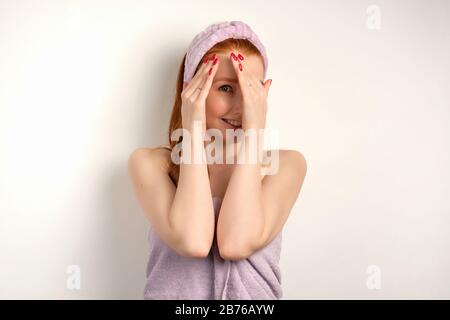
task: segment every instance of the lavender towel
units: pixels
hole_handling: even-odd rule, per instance
[[[149,235],[150,247],[150,254],[146,272],[146,282],[144,292],[144,299],[175,300],[231,300],[246,299],[253,300],[258,299],[263,300],[278,299],[282,298],[281,277],[279,263],[281,248],[282,232],[270,243],[245,259],[237,260],[224,260],[220,257],[215,236],[211,250],[206,258],[199,259],[183,257],[166,245],[150,227]],[[216,225],[222,198],[213,197]]]

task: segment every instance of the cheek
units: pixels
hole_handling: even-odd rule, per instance
[[[228,112],[231,106],[230,105],[229,99],[228,99],[224,96],[213,94],[211,94],[207,97],[206,102],[206,116],[211,118],[215,118],[220,117]]]

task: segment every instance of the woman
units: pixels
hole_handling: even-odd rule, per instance
[[[150,222],[150,253],[144,299],[280,299],[282,295],[280,268],[281,231],[298,196],[306,173],[306,161],[300,152],[293,150],[270,150],[280,156],[274,173],[265,175],[262,169],[276,160],[272,159],[267,163],[258,156],[254,162],[248,160],[252,151],[245,142],[247,137],[236,142],[225,139],[227,132],[263,130],[265,126],[268,93],[272,80],[264,81],[267,71],[268,61],[264,47],[256,35],[248,25],[238,20],[210,25],[193,39],[182,62],[178,75],[176,96],[169,127],[169,147],[141,148],[134,151],[129,158],[129,172],[136,195]],[[205,138],[205,132],[213,129],[223,140],[222,148],[215,149],[215,154],[224,155],[224,163],[211,163],[212,156],[206,150],[211,144]],[[191,151],[201,155],[200,162],[185,163],[185,158]],[[176,163],[175,148],[181,145],[182,163]],[[235,146],[246,157],[244,162],[236,161],[238,154],[233,153]],[[173,132],[184,129],[182,136],[174,141]],[[257,154],[261,156],[261,138],[257,137]]]

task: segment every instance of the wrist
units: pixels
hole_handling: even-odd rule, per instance
[[[204,144],[205,130],[205,126],[203,122],[199,120],[196,120],[183,125],[183,136],[182,151],[184,158],[186,164],[203,164],[205,161],[205,148]]]
[[[188,130],[191,134],[191,136],[193,132],[200,132],[205,133],[206,129],[205,121],[196,119],[194,120],[189,121],[185,122],[182,122],[182,125],[183,129]]]

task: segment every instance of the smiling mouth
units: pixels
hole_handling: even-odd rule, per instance
[[[237,129],[241,128],[241,123],[240,121],[228,119],[222,118],[221,120],[227,124],[227,125],[233,129]]]

